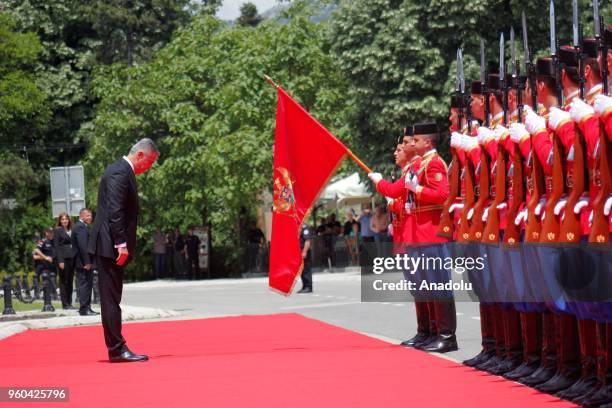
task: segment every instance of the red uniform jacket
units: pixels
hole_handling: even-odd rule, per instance
[[[417,171],[420,166],[421,158],[417,156],[403,169],[401,178],[393,183],[382,179],[376,186],[376,190],[381,194],[387,197],[394,199],[393,205],[391,206],[391,210],[395,215],[393,225],[393,235],[394,247],[398,252],[401,245],[397,244],[415,242],[407,237],[405,231],[407,224],[413,223],[411,215],[406,213],[405,207],[406,199],[408,191],[405,184],[406,174],[412,171]],[[412,230],[412,228],[407,229]]]
[[[434,149],[424,155],[417,173],[419,187],[418,185],[416,192],[411,192],[415,205],[409,212],[413,215],[414,222],[410,229],[408,224],[404,230],[404,236],[414,238],[414,242],[421,243],[428,243],[447,242],[446,238],[441,237],[436,234],[443,205],[449,194],[449,182],[447,172],[447,165]]]

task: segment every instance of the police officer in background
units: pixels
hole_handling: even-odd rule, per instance
[[[55,265],[56,257],[53,241],[54,235],[54,228],[50,227],[45,230],[45,238],[38,241],[38,242],[32,253],[33,258],[35,262],[36,280],[38,281],[42,273],[46,271],[48,273],[57,273]]]
[[[304,224],[301,231],[300,236],[300,246],[303,262],[303,269],[301,274],[302,288],[296,293],[312,293],[312,264],[311,253],[312,235],[312,231],[308,225]]]

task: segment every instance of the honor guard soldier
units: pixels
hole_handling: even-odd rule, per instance
[[[440,136],[436,123],[423,123],[414,125],[414,144],[417,152],[422,158],[421,165],[417,173],[410,178],[406,177],[406,186],[409,191],[408,196],[407,211],[414,214],[414,230],[412,235],[418,245],[419,253],[431,257],[444,257],[445,249],[441,244],[447,242],[445,238],[438,236],[437,232],[443,205],[448,197],[449,191],[449,184],[446,164],[438,154],[436,148]],[[451,292],[442,300],[433,300],[427,302],[430,318],[430,327],[435,326],[437,335],[418,348],[430,352],[446,352],[458,349],[455,333],[456,329],[456,316],[454,300]],[[439,277],[448,271],[427,271]]]
[[[415,242],[413,233],[414,229],[414,213],[406,211],[406,199],[408,196],[408,191],[406,185],[406,177],[411,176],[417,172],[420,166],[421,157],[416,154],[416,150],[413,141],[413,126],[409,125],[404,129],[401,147],[402,151],[401,155],[405,161],[405,165],[402,170],[402,176],[394,184],[383,179],[381,173],[372,173],[368,174],[369,178],[375,183],[377,191],[386,197],[393,200],[391,207],[401,215],[401,226],[398,230],[394,226],[394,243],[400,246],[398,251],[404,252]],[[412,347],[420,346],[427,340],[435,337],[435,327],[430,326],[431,321],[427,302],[421,301],[415,299],[415,303],[417,322],[417,334],[410,339],[402,342],[401,345]]]

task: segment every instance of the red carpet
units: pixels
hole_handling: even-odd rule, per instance
[[[148,363],[107,364],[101,326],[29,331],[0,341],[0,386],[69,386],[71,403],[4,403],[3,406],[26,407],[68,406],[83,407],[273,407],[517,407],[567,407],[572,405],[523,386],[417,351],[393,345],[295,314],[281,314],[192,320],[125,324],[124,333],[130,347],[137,352],[147,353],[152,359]]]

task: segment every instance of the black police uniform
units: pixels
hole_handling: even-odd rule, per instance
[[[304,264],[301,276],[302,284],[302,290],[312,290],[312,260],[311,249],[309,249],[305,258],[304,259]],[[300,249],[304,248],[306,241],[310,241],[312,247],[312,230],[306,225],[304,225],[300,234]]]
[[[38,277],[41,273],[45,271],[56,273],[56,265],[55,267],[56,256],[53,241],[45,238],[37,242],[36,248],[40,250],[43,255],[51,257],[54,261],[50,263],[44,260],[35,260],[35,270]]]

